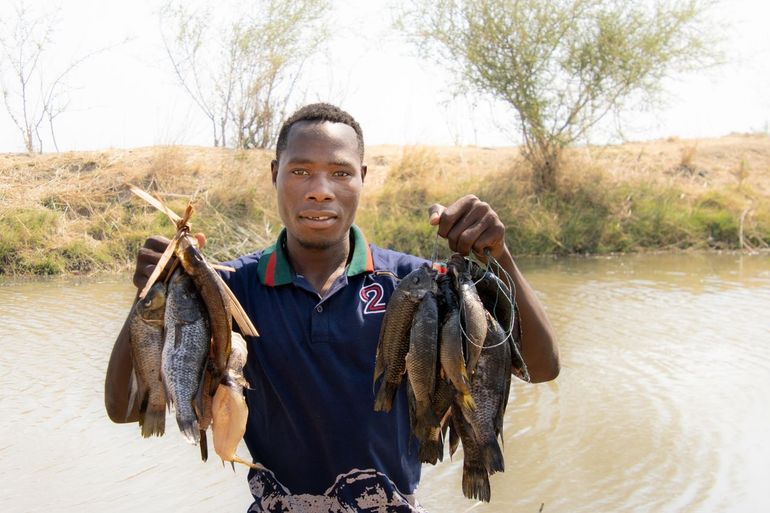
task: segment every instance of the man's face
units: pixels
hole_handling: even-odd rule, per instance
[[[307,249],[326,249],[345,239],[354,220],[367,168],[361,164],[356,134],[353,128],[343,123],[321,122],[299,122],[291,126],[288,136],[286,148],[281,154],[279,162],[272,163],[272,179],[277,191],[277,202],[280,215],[290,237]]]

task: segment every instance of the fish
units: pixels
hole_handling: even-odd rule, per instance
[[[213,367],[211,383],[208,393],[213,396],[217,386],[226,372],[232,346],[231,336],[232,330],[232,315],[231,302],[224,284],[218,274],[207,262],[198,248],[196,239],[189,235],[181,237],[175,249],[175,253],[185,271],[191,278],[200,294],[206,310],[211,333],[211,359]]]
[[[436,382],[438,331],[438,305],[435,291],[428,291],[420,302],[414,316],[410,332],[409,350],[406,356],[406,372],[415,399],[415,421],[413,429],[415,436],[421,441],[426,439],[431,428],[439,427],[439,421],[434,414],[431,404]]]
[[[475,262],[466,259],[471,277],[475,284],[479,296],[484,306],[508,333],[514,328],[514,316],[515,296],[503,280],[490,271],[484,269]]]
[[[436,271],[427,266],[420,266],[402,279],[396,287],[388,303],[381,327],[376,353],[373,383],[382,377],[382,381],[375,397],[374,410],[387,412],[391,410],[393,397],[401,381],[406,369],[406,355],[409,351],[410,335],[413,318],[420,302],[427,292],[437,290],[434,278]]]
[[[443,309],[444,313],[440,327],[439,342],[439,359],[442,376],[449,380],[459,394],[459,398],[467,408],[471,408],[475,406],[469,390],[468,382],[469,378],[466,370],[462,339],[462,330],[459,298],[453,288],[451,276],[445,274],[438,277],[437,284],[442,297]]]
[[[472,428],[463,415],[453,414],[451,418],[453,431],[458,435],[463,447],[463,463],[462,486],[463,493],[466,498],[489,502],[491,498],[491,491],[488,474],[480,448],[477,442]]]
[[[461,320],[464,335],[466,362],[466,372],[472,376],[482,350],[487,329],[487,323],[484,314],[485,310],[469,272],[467,273],[465,264],[467,260],[457,253],[451,257],[449,264],[449,270],[455,282],[455,289],[459,292]]]
[[[177,423],[181,432],[189,442],[196,444],[200,442],[200,428],[193,404],[203,376],[211,338],[209,319],[203,300],[192,278],[179,267],[171,276],[168,287],[165,317],[165,339],[162,356],[162,377],[170,400],[174,407]]]
[[[243,375],[243,368],[246,362],[247,354],[247,348],[246,343],[240,335],[232,333],[232,349],[223,381],[218,386],[212,401],[212,431],[215,452],[219,455],[223,462],[239,463],[254,468],[264,468],[260,465],[243,460],[236,455],[236,450],[245,433],[248,414],[248,409],[244,396],[244,388],[250,387]]]
[[[161,367],[164,338],[164,316],[166,304],[166,286],[158,281],[149,291],[143,299],[138,299],[130,313],[129,330],[129,337],[138,390],[139,408],[139,423],[143,437],[162,436],[165,430],[166,393],[161,377]]]
[[[478,362],[476,371],[470,381],[470,392],[476,404],[476,409],[461,408],[462,414],[472,428],[487,471],[490,475],[504,470],[504,460],[502,451],[497,439],[502,434],[503,418],[509,395],[511,380],[511,357],[510,346],[505,332],[491,315],[487,313],[486,320],[489,324],[483,350]]]
[[[507,334],[511,336],[512,372],[520,379],[529,382],[530,378],[527,367],[521,352],[522,331],[518,306],[515,299],[515,295],[499,277],[470,260],[466,260],[480,298],[486,310],[490,312]]]

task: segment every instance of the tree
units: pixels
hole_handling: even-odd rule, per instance
[[[2,92],[4,104],[12,121],[22,136],[25,148],[30,153],[43,152],[43,136],[41,131],[47,124],[54,149],[59,152],[53,121],[69,107],[67,79],[76,68],[93,56],[112,47],[104,47],[62,63],[47,62],[45,58],[48,51],[55,43],[53,37],[58,19],[58,11],[33,11],[23,1],[13,4],[13,12],[4,20],[0,34],[0,67],[2,71]]]
[[[609,112],[618,112],[631,98],[642,97],[654,102],[659,96],[661,83],[670,73],[715,63],[715,54],[709,40],[705,14],[713,3],[709,0],[661,0],[654,3],[619,0],[412,0],[402,13],[399,26],[417,44],[422,55],[432,58],[454,71],[461,89],[490,95],[513,108],[523,140],[523,154],[532,166],[535,191],[554,190],[563,149],[584,136]]]
[[[226,146],[230,136],[233,146],[244,148],[265,148],[274,144],[281,119],[284,115],[305,60],[316,52],[328,35],[322,19],[329,7],[328,0],[253,0],[233,10],[234,21],[216,18],[210,10],[193,10],[181,3],[167,2],[161,12],[161,29],[167,54],[179,83],[211,123],[214,146]],[[169,27],[174,27],[174,35],[168,33]]]

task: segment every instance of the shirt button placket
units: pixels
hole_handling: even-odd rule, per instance
[[[323,307],[320,303],[319,305],[317,305],[315,309],[317,313],[322,313],[323,311]]]

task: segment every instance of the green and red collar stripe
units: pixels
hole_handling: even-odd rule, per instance
[[[284,228],[279,235],[276,243],[266,248],[261,255],[258,266],[258,273],[261,283],[268,286],[275,286],[288,284],[293,281],[293,271],[285,254],[286,229]],[[347,276],[352,276],[366,272],[373,272],[374,268],[371,250],[362,231],[355,225],[351,225],[351,231],[353,254],[347,269]]]

